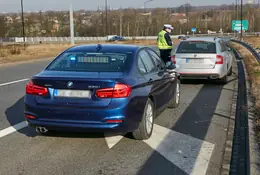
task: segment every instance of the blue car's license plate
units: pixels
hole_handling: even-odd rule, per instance
[[[54,96],[57,97],[71,97],[74,98],[72,97],[76,98],[74,97],[79,98],[91,98],[91,91],[85,90],[65,90],[55,89],[54,92]]]

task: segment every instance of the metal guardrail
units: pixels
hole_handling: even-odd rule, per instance
[[[69,37],[26,37],[24,41],[28,44],[52,43],[67,43],[71,42],[71,38]],[[0,44],[6,45],[11,44],[16,44],[23,43],[23,38],[21,37],[11,37],[9,38],[0,38]],[[75,41],[75,42],[79,42],[98,41],[106,41],[107,39],[107,37],[74,37]],[[231,37],[235,34],[231,33],[215,33],[211,34],[195,34],[194,37],[210,36],[223,37]],[[136,36],[132,37],[124,37],[128,40],[156,40],[157,38],[157,36]],[[184,34],[180,34],[182,35],[171,35],[172,39],[175,39],[179,37],[180,36],[184,36]],[[246,33],[246,36],[253,36],[257,35],[257,33]],[[188,35],[192,37],[194,35]]]
[[[61,43],[70,42],[72,38],[68,37],[26,37],[25,39],[26,43],[30,44],[49,43]],[[106,41],[107,39],[106,35],[105,37],[74,37],[74,38],[76,42],[95,41]],[[0,43],[23,43],[23,38],[21,37],[12,37],[8,38],[0,38]],[[124,37],[128,40],[156,40],[157,38],[157,36],[136,36],[132,37]],[[219,33],[215,34],[196,34],[195,36],[199,37],[200,36],[229,36],[233,35],[229,33],[224,33],[222,34]],[[172,35],[172,39],[177,38],[180,36],[184,36],[184,34],[180,34],[182,35]]]
[[[237,51],[233,49],[233,51],[235,55],[237,60],[238,76],[238,83],[237,100],[236,105],[235,124],[233,140],[232,146],[231,163],[230,161],[229,175],[250,175],[250,162],[249,139],[248,118],[247,100],[246,77],[245,75],[246,73],[244,69],[243,64],[241,61],[241,56]],[[243,44],[239,41],[233,39],[230,41],[236,42]]]
[[[230,170],[229,174],[232,175],[249,175],[251,170],[250,169],[250,156],[249,139],[248,120],[247,97],[246,80],[245,75],[246,73],[244,69],[243,64],[241,61],[241,55],[235,50],[234,49],[234,53],[238,61],[237,63],[238,67],[238,90],[237,107],[236,112],[234,136],[233,140],[232,155],[230,166]],[[230,40],[243,46],[249,50],[255,57],[258,62],[259,64],[260,62],[260,53],[257,52],[257,50],[247,43],[239,40],[233,39]]]
[[[254,49],[256,48],[254,48],[250,45],[249,44],[239,40],[232,39],[231,41],[234,42],[238,43],[239,44],[240,44],[245,47],[254,55],[258,62],[259,64],[260,62],[260,54]]]

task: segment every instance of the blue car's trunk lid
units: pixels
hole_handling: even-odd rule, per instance
[[[95,108],[100,108],[108,106],[111,101],[111,98],[98,98],[96,95],[96,90],[106,88],[113,88],[117,80],[121,79],[123,76],[123,72],[71,72],[65,71],[67,72],[59,71],[44,71],[36,75],[32,79],[33,83],[37,85],[47,87],[50,95],[44,97],[36,96],[36,101],[38,105],[49,105],[53,107],[58,107]]]

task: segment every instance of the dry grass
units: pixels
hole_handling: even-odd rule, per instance
[[[259,47],[260,49],[260,37],[251,36],[253,37],[249,36],[251,37],[246,37],[245,36],[244,41],[251,44],[256,48]]]
[[[56,55],[64,50],[71,46],[68,44],[43,44],[41,45],[30,45],[25,47],[25,49],[23,45],[2,46],[0,48],[0,64],[5,63],[20,61],[34,60],[43,58],[52,57]]]
[[[69,44],[39,44],[37,45],[29,45],[24,49],[24,45],[18,45],[0,46],[0,64],[13,62],[22,61],[34,60],[46,58],[54,57],[63,51],[72,46]],[[157,45],[156,40],[128,40],[130,41],[115,42],[111,42],[115,44],[125,44],[146,45]],[[108,42],[102,41],[104,42],[95,42],[81,43],[84,44],[95,44],[99,43],[103,44]],[[176,40],[173,42],[177,42]]]
[[[238,50],[238,51],[241,55],[242,56],[246,66],[249,80],[251,85],[251,94],[253,95],[255,102],[255,124],[255,128],[256,134],[258,138],[258,142],[260,145],[260,65],[254,56],[244,47],[238,44],[235,44],[234,42],[233,46],[234,48]]]

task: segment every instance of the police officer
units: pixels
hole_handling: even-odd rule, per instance
[[[171,60],[171,52],[173,47],[173,43],[171,39],[170,34],[173,29],[173,27],[171,25],[167,24],[165,24],[163,28],[164,29],[160,31],[158,35],[157,41],[159,50],[160,51],[160,55],[162,59],[165,63]]]

